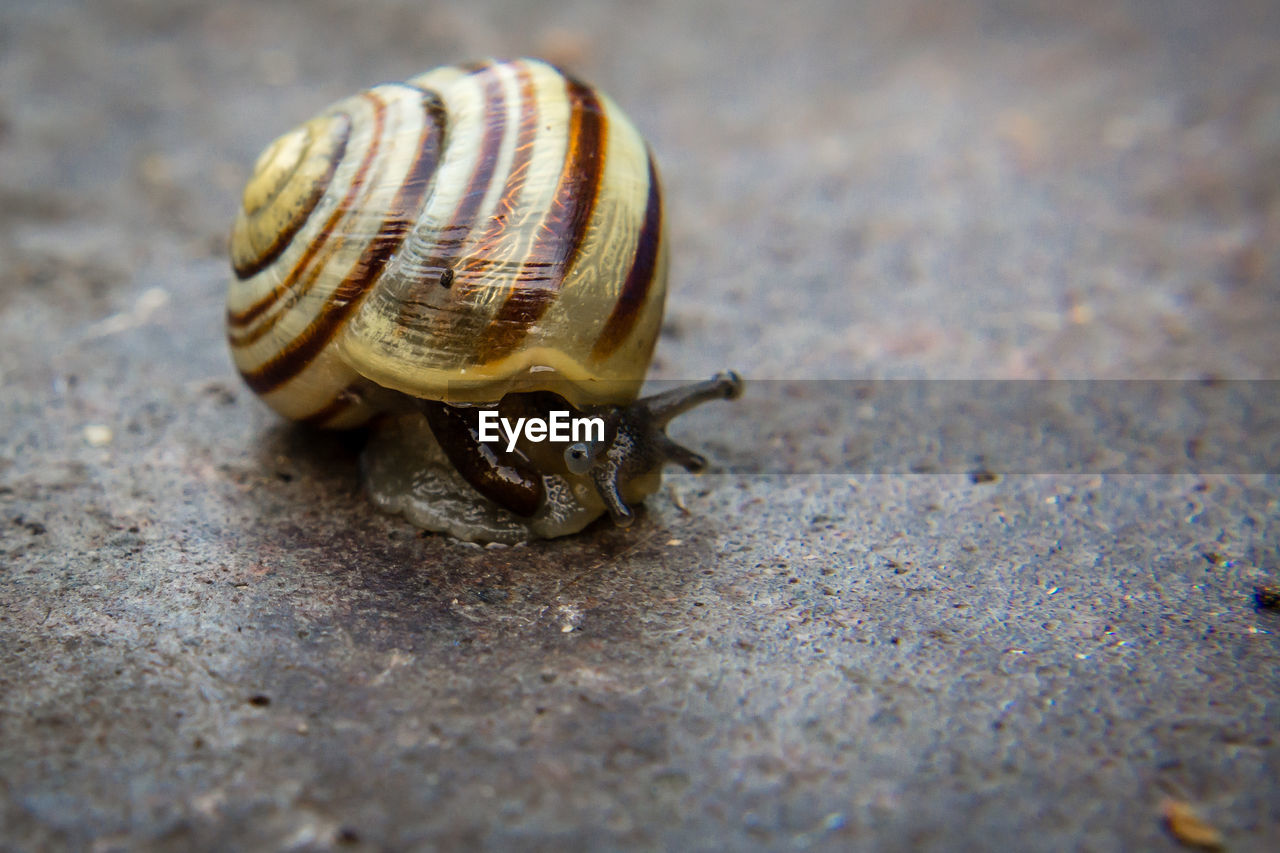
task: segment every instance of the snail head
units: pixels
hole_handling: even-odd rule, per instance
[[[736,398],[742,394],[743,382],[736,372],[719,373],[711,379],[639,399],[627,405],[613,408],[605,416],[605,435],[602,441],[577,442],[565,448],[564,463],[571,473],[589,476],[616,525],[629,526],[634,519],[634,513],[623,497],[627,484],[637,477],[652,473],[668,462],[679,464],[690,472],[699,473],[707,467],[705,458],[672,440],[664,431],[671,420],[692,408],[711,400]]]

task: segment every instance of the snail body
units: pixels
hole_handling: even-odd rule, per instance
[[[636,400],[661,325],[668,273],[661,190],[650,148],[609,97],[538,60],[448,66],[346,98],[273,142],[257,160],[233,228],[226,326],[234,363],[250,388],[281,415],[319,426],[346,429],[383,416],[365,456],[366,481],[377,503],[428,527],[472,539],[507,541],[574,532],[607,510],[621,524],[631,519],[629,506],[656,488],[664,460],[701,463],[697,456],[670,443],[660,429],[670,417],[705,399],[735,395],[740,383],[727,375],[693,386],[676,407],[668,396],[661,411]],[[566,405],[576,413],[597,414],[609,423],[606,439],[589,446],[521,447],[498,451],[476,438],[477,413],[502,406],[540,415]],[[609,456],[617,457],[608,473],[596,470]]]

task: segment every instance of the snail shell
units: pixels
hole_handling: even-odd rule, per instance
[[[649,148],[630,121],[607,96],[538,60],[522,59],[444,67],[344,99],[273,142],[257,160],[232,231],[227,331],[234,362],[249,387],[282,416],[326,427],[357,427],[379,413],[390,413],[366,454],[365,469],[375,501],[424,525],[467,538],[509,540],[573,532],[608,509],[619,523],[630,522],[628,505],[655,489],[663,461],[702,462],[660,433],[668,419],[696,402],[737,393],[737,377],[701,385],[677,404],[631,414],[660,328],[666,292],[667,258],[659,178]],[[518,399],[545,407],[547,398],[614,417],[608,444],[574,452],[619,460],[610,474],[576,474],[527,445],[507,459],[477,444],[458,407],[494,407]]]
[[[379,410],[357,392],[369,382],[416,397],[455,402],[493,403],[510,391],[556,388],[575,404],[625,402],[637,395],[659,330],[666,290],[666,256],[658,178],[646,143],[611,99],[537,60],[444,67],[400,83],[379,86],[340,102],[272,143],[258,160],[233,229],[231,251],[235,277],[228,295],[228,332],[235,364],[251,388],[284,416],[327,426],[356,426]]]

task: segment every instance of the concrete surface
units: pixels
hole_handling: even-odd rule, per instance
[[[1174,849],[1158,809],[1166,797],[1191,803],[1235,851],[1280,848],[1280,614],[1255,607],[1254,585],[1276,582],[1280,494],[1272,458],[1209,474],[879,474],[888,457],[856,471],[778,475],[790,447],[750,445],[749,403],[689,417],[680,436],[735,460],[730,473],[675,477],[636,526],[501,551],[472,548],[377,515],[358,491],[358,437],[314,434],[280,424],[237,382],[222,343],[223,246],[240,181],[263,143],[332,100],[371,83],[472,56],[540,54],[609,90],[652,139],[665,172],[673,229],[674,287],[654,376],[680,379],[732,367],[755,379],[987,378],[1273,379],[1280,376],[1280,7],[1272,2],[1096,2],[500,3],[199,3],[173,0],[0,4],[0,658],[0,849],[574,849]],[[837,411],[789,434],[874,435],[875,417],[846,424]]]

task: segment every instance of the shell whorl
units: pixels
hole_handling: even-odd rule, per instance
[[[355,426],[375,412],[360,388],[371,384],[434,400],[492,403],[513,390],[556,390],[576,405],[630,400],[639,390],[660,325],[666,284],[666,260],[659,181],[646,144],[624,114],[604,95],[534,59],[441,68],[400,83],[379,86],[337,104],[270,145],[257,162],[232,233],[233,280],[228,295],[228,333],[235,363],[250,387],[284,415],[330,426]]]

